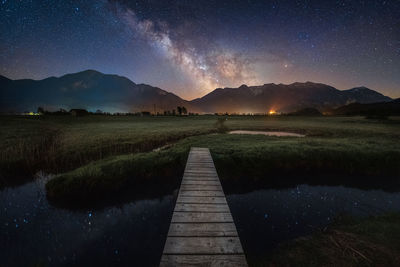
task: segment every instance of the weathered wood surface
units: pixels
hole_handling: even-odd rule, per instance
[[[189,155],[179,193],[170,226],[161,261],[159,266],[247,266],[247,264],[234,222],[232,217],[210,153],[207,148],[192,148]]]
[[[172,237],[168,236],[164,249],[164,254],[209,254],[242,254],[243,252],[241,246],[240,241],[238,237]]]
[[[238,255],[163,255],[161,266],[199,266],[220,267],[236,267],[247,266],[245,257],[242,253]]]
[[[220,204],[227,204],[225,197],[222,196],[218,197],[208,196],[210,197],[192,196],[184,196],[180,195],[177,200],[177,203],[196,204]]]
[[[201,212],[174,212],[171,223],[209,223],[213,222],[217,223],[224,222],[233,222],[233,219],[230,213],[231,212],[223,212],[225,213],[219,212],[215,213],[207,212],[209,213]]]
[[[189,236],[191,237],[210,236],[208,237],[214,236],[237,237],[236,227],[235,227],[234,223],[174,223],[170,225],[169,233],[169,237],[173,236],[174,237],[185,237]]]

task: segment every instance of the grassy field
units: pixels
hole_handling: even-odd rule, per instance
[[[165,144],[179,140],[188,136],[210,133],[215,131],[214,121],[206,118],[146,117],[127,117],[93,116],[83,117],[61,116],[28,116],[24,117],[8,116],[1,116],[0,121],[0,187],[9,184],[19,184],[40,170],[50,173],[58,173],[74,169],[96,160],[100,160],[113,155],[117,155],[149,151]]]
[[[1,117],[0,167],[3,184],[17,183],[39,170],[59,174],[48,186],[50,196],[63,198],[61,191],[88,196],[92,193],[96,195],[110,191],[114,192],[128,184],[135,184],[137,180],[179,174],[183,169],[187,154],[191,146],[202,146],[210,148],[222,179],[238,179],[245,174],[253,179],[272,178],[267,174],[276,173],[316,174],[327,173],[352,175],[385,176],[397,177],[400,173],[399,161],[400,157],[400,118],[394,118],[384,121],[370,120],[360,117],[263,117],[253,116],[227,117],[224,126],[225,130],[280,130],[306,134],[306,138],[217,134],[219,130],[216,116],[174,117],[118,117],[96,116],[81,117],[59,116],[44,116],[42,117]],[[167,144],[175,144],[169,148],[155,152],[151,150]]]
[[[142,192],[172,190],[177,187],[191,146],[209,147],[226,191],[231,186],[245,191],[253,189],[242,185],[250,184],[254,186],[282,186],[301,183],[322,184],[338,184],[396,190],[400,188],[400,117],[387,120],[371,120],[360,117],[249,117],[226,117],[227,120],[217,122],[218,116],[177,117],[119,117],[91,116],[78,118],[66,116],[40,117],[0,117],[0,175],[2,186],[23,183],[25,177],[32,179],[34,173],[40,170],[57,175],[46,184],[48,198],[56,204],[69,205],[74,202],[81,206],[122,195],[126,192],[136,197]],[[364,219],[342,219],[324,231],[294,241],[281,247],[272,258],[260,263],[260,266],[274,266],[278,265],[293,266],[328,265],[334,262],[339,266],[370,265],[395,265],[399,263],[400,217],[396,214]],[[286,131],[305,134],[305,138],[289,137],[274,137],[259,135],[232,135],[225,132],[238,129],[247,130],[263,130]],[[281,177],[294,177],[293,181]],[[169,144],[163,149],[152,150]]]

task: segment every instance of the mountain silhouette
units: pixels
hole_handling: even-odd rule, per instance
[[[325,110],[330,108],[342,106],[353,102],[364,103],[383,102],[390,101],[392,99],[375,91],[364,87],[360,87],[347,90],[339,90],[331,86],[319,83],[314,83],[310,82],[302,83],[297,82],[289,85],[279,84],[265,84],[261,86],[249,86],[243,85],[237,88],[219,88],[206,95],[191,102],[194,106],[206,112],[251,113],[265,113],[271,110],[282,112],[290,112],[306,108],[316,108],[320,110]]]
[[[2,111],[6,111],[10,112],[14,111],[35,110],[40,106],[48,110],[56,110],[60,108],[70,109],[71,108],[85,108],[91,110],[95,110],[100,109],[104,111],[115,112],[129,112],[148,111],[150,112],[176,109],[177,106],[189,106],[189,103],[172,93],[166,91],[159,88],[144,84],[136,84],[127,78],[115,75],[103,74],[93,70],[88,70],[72,74],[68,74],[58,78],[52,77],[41,80],[10,80],[4,77],[0,77],[1,95],[0,103]]]
[[[122,76],[105,74],[92,70],[84,71],[59,77],[51,77],[41,80],[24,79],[20,80],[12,80],[0,75],[0,112],[11,112],[34,111],[40,106],[48,110],[83,108],[94,111],[98,109],[109,112],[138,112],[142,111],[161,112],[174,109],[178,106],[184,106],[191,112],[214,113],[265,113],[272,109],[281,112],[291,112],[305,108],[315,108],[321,111],[335,108],[352,103],[364,103],[387,102],[393,99],[365,87],[359,87],[347,90],[340,90],[328,85],[310,82],[286,84],[266,84],[259,86],[251,86],[243,85],[237,88],[218,88],[203,97],[189,101],[185,100],[174,94],[153,86],[142,84],[137,84]]]

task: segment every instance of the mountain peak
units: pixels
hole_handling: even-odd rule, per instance
[[[26,110],[36,110],[38,106],[51,110],[59,108],[69,109],[76,108],[85,108],[89,110],[95,110],[99,109],[112,112],[137,112],[141,111],[162,112],[166,110],[171,110],[179,106],[184,106],[188,108],[190,103],[171,93],[166,92],[159,88],[143,84],[138,85],[125,77],[112,74],[104,74],[95,70],[90,69],[83,71],[66,75],[59,77],[51,77],[41,80],[36,81],[32,80],[20,80],[10,81],[0,79],[1,83],[2,95],[8,101],[0,106],[0,111],[15,112]]]
[[[77,74],[97,74],[106,75],[96,70],[90,69],[88,69],[80,72],[74,73]]]
[[[295,82],[291,84],[290,85],[298,87],[307,87],[324,86],[330,86],[325,84],[319,83],[308,81],[305,82]]]
[[[6,81],[12,81],[12,80],[4,76],[0,75],[0,81],[3,81],[1,82]]]
[[[355,91],[353,92],[360,91],[374,91],[364,86],[359,86],[361,87],[355,87],[348,90],[349,91]]]
[[[387,102],[393,100],[389,97],[385,96],[382,94],[374,90],[368,88],[364,86],[360,86],[362,87],[357,87],[343,91],[344,93],[349,95],[352,98],[357,97],[357,102],[364,103],[383,102]],[[379,102],[374,100],[379,99]]]
[[[261,86],[248,86],[244,84],[236,89],[232,88],[216,89],[205,96],[192,101],[193,104],[205,112],[216,113],[214,112],[243,113],[265,113],[271,108],[284,112],[289,112],[305,108],[315,108],[323,110],[343,105],[352,102],[367,103],[388,101],[390,99],[377,92],[367,89],[361,89],[353,91],[342,91],[326,84],[308,81],[306,82],[297,82],[290,84],[265,84]]]

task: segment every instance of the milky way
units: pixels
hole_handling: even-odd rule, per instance
[[[244,84],[255,85],[273,82],[278,83],[289,83],[297,81],[311,81],[327,83],[341,89],[364,85],[393,97],[400,97],[400,1],[224,1],[151,0],[131,1],[117,0],[87,1],[43,0],[19,1],[1,0],[0,5],[0,74],[12,78],[32,78],[37,79],[90,69],[123,75],[138,83],[147,83],[173,92],[185,98],[190,99],[204,95],[217,87],[235,87]]]
[[[199,51],[195,43],[187,44],[181,40],[173,40],[169,34],[170,30],[166,24],[157,25],[152,21],[148,20],[140,21],[132,10],[127,10],[124,15],[127,23],[133,30],[146,39],[150,45],[157,49],[184,73],[191,81],[198,90],[204,91],[221,86],[228,86],[243,83],[253,82],[250,66],[251,64],[249,60],[238,54],[233,51],[229,51],[215,45],[206,44],[210,48],[203,52]]]

